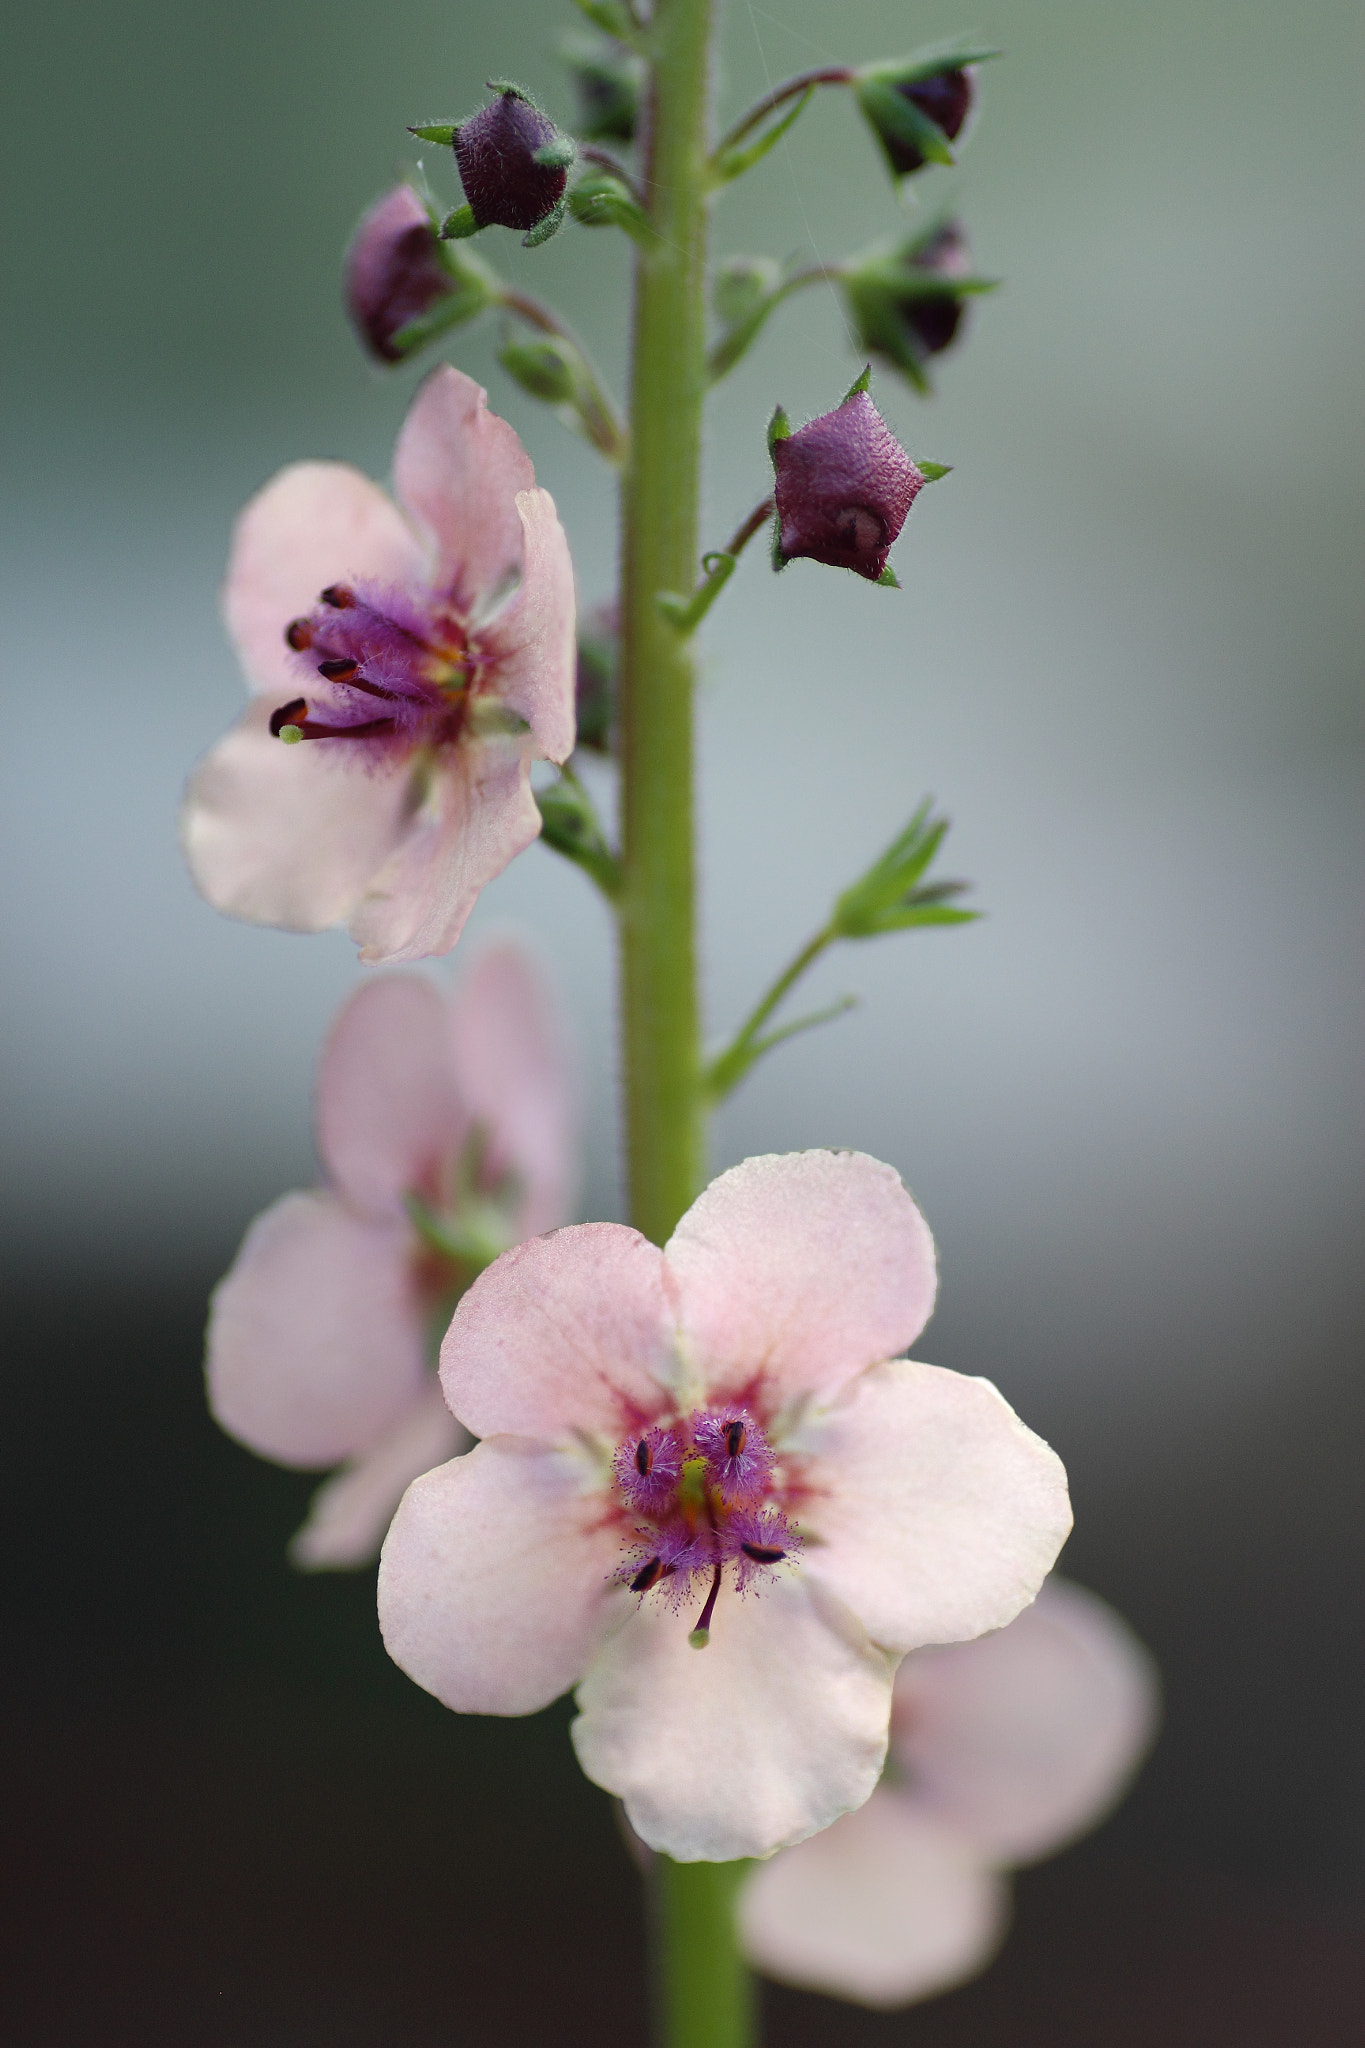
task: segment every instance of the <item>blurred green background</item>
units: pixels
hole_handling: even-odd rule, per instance
[[[1093,1844],[1024,1882],[1017,1940],[983,1985],[897,2019],[779,1994],[774,2042],[1355,2043],[1365,2026],[1360,1940],[1365,1851],[1359,1235],[1360,37],[1355,7],[996,0],[984,15],[866,0],[733,2],[719,93],[728,114],[788,71],[979,28],[1005,45],[962,167],[925,191],[957,193],[982,270],[1005,277],[925,406],[881,375],[875,395],[912,451],[954,464],[897,547],[898,598],[802,563],[779,581],[748,559],[709,625],[703,731],[708,1002],[721,1030],[926,791],[954,814],[947,869],[973,877],[990,919],[834,957],[811,994],[863,993],[856,1016],[776,1056],[720,1122],[716,1160],[813,1143],[860,1144],[903,1170],[940,1239],[945,1294],[924,1355],[993,1378],[1069,1461],[1079,1513],[1067,1567],[1121,1605],[1165,1663],[1168,1734],[1128,1808]],[[639,1909],[603,1803],[572,1772],[559,1711],[533,1724],[453,1723],[384,1663],[366,1580],[294,1581],[280,1553],[308,1489],[214,1436],[198,1388],[201,1302],[255,1208],[313,1174],[307,1103],[318,1038],[358,970],[344,937],[304,940],[224,924],[195,899],[174,851],[174,807],[186,765],[234,716],[241,688],[214,612],[231,517],[276,466],[302,455],[344,456],[381,475],[416,372],[372,372],[339,315],[338,258],[358,212],[413,160],[404,125],[469,109],[486,77],[516,74],[567,118],[553,43],[578,20],[567,0],[197,9],[122,0],[6,10],[4,387],[5,1274],[13,1519],[4,1700],[12,1829],[8,2038],[24,2042],[397,2043],[641,2039]],[[718,212],[718,250],[835,257],[897,226],[898,203],[852,108],[830,93]],[[531,932],[566,985],[592,1117],[584,1213],[617,1214],[609,934],[586,885],[537,847],[489,891],[476,920]],[[766,488],[765,417],[826,410],[857,370],[832,293],[793,301],[716,400],[706,516],[717,541]],[[506,382],[491,322],[451,346],[523,434],[571,529],[585,603],[611,589],[612,495],[592,456]],[[568,230],[538,253],[494,234],[489,254],[566,311],[619,382],[627,263],[616,236]],[[454,204],[454,172],[426,149],[432,183]]]

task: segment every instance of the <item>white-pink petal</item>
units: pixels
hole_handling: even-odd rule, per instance
[[[478,656],[489,663],[489,690],[501,705],[527,721],[539,755],[560,763],[572,752],[575,741],[576,650],[574,578],[567,539],[550,494],[539,488],[518,493],[516,503],[523,529],[522,574],[517,592],[478,636]]]
[[[291,620],[315,610],[324,586],[357,579],[408,585],[426,578],[420,545],[383,489],[350,466],[333,462],[303,462],[282,469],[245,507],[235,527],[223,597],[224,616],[252,690],[270,696],[273,707],[300,694],[299,665],[286,647],[284,633]]]
[[[609,1582],[620,1553],[619,1534],[604,1522],[601,1492],[584,1491],[584,1470],[572,1457],[536,1440],[504,1436],[487,1440],[468,1453],[414,1481],[405,1495],[383,1545],[378,1584],[379,1621],[386,1649],[411,1678],[455,1711],[513,1715],[538,1711],[577,1680],[626,1594]]]
[[[870,1644],[850,1616],[810,1584],[790,1575],[745,1598],[721,1593],[707,1648],[694,1649],[687,1638],[694,1618],[647,1601],[610,1637],[589,1667],[576,1695],[580,1713],[571,1730],[578,1758],[588,1778],[622,1799],[630,1824],[647,1845],[682,1862],[757,1857],[805,1838],[870,1796],[884,1762],[893,1663]]]
[[[460,1302],[441,1348],[441,1376],[449,1407],[476,1436],[513,1432],[549,1437],[593,1431],[615,1441],[632,1425],[633,1417],[658,1413],[674,1362],[674,1330],[664,1292],[662,1254],[641,1235],[625,1226],[601,1223],[571,1226],[528,1241],[503,1255],[477,1279]]]
[[[683,1216],[665,1252],[676,1287],[680,1321],[701,1378],[712,1390],[738,1389],[761,1372],[774,1402],[835,1389],[864,1367],[903,1350],[919,1334],[932,1309],[936,1285],[933,1243],[923,1219],[893,1168],[859,1153],[813,1151],[751,1158],[716,1179]]]
[[[392,974],[366,981],[348,1001],[332,1026],[320,1060],[316,1112],[318,1150],[336,1186],[357,1211],[381,1215],[403,1214],[404,1196],[414,1191],[434,1200],[441,1169],[458,1150],[469,1122],[457,1088],[449,1041],[446,1003],[432,982],[416,974]]]
[[[1072,1525],[1065,1473],[1055,1453],[1024,1425],[991,1383],[916,1362],[893,1360],[874,1367],[851,1383],[834,1402],[808,1416],[796,1441],[810,1456],[808,1474],[813,1496],[799,1516],[815,1537],[804,1553],[802,1569],[846,1602],[877,1642],[898,1653],[931,1643],[957,1642],[1003,1626],[1034,1598]]]
[[[373,1223],[356,1218],[329,1192],[287,1194],[252,1223],[234,1265],[213,1294],[207,1338],[209,1405],[221,1426],[251,1448],[286,1465],[329,1467],[373,1442],[412,1404],[425,1379],[423,1317],[409,1262],[410,1231],[405,1223]]]
[[[482,889],[539,834],[541,820],[529,786],[529,752],[525,741],[500,736],[487,739],[465,738],[451,755],[427,771],[425,787],[386,861],[371,872],[363,893],[348,916],[348,929],[367,963],[408,961],[446,953],[454,946]]]
[[[920,1652],[902,1664],[894,1695],[892,1746],[920,1808],[969,1839],[983,1856],[1000,1863],[1026,1862],[1056,1850],[1090,1827],[1116,1802],[1153,1737],[1158,1713],[1158,1681],[1152,1660],[1124,1622],[1098,1597],[1054,1578],[1008,1627],[973,1642]]]
[[[518,492],[534,489],[534,469],[512,426],[488,410],[486,392],[456,368],[445,364],[426,378],[408,412],[395,450],[394,483],[398,500],[426,540],[437,565],[436,582],[465,613],[476,613],[508,585],[521,569],[522,529],[515,500]]]
[[[373,878],[404,840],[414,800],[411,765],[399,759],[380,760],[373,768],[331,752],[329,741],[287,746],[268,732],[273,699],[256,699],[235,727],[201,760],[188,781],[181,816],[181,844],[197,888],[216,909],[230,916],[290,930],[316,932],[345,921]]]
[[[412,1480],[467,1449],[471,1439],[449,1413],[434,1376],[386,1433],[315,1491],[307,1518],[290,1543],[289,1554],[295,1565],[304,1570],[351,1569],[377,1558],[384,1537],[403,1494]]]
[[[887,2010],[948,1989],[975,1975],[989,1961],[1003,1936],[1009,1912],[1006,1882],[985,1866],[961,1837],[913,1811],[891,1791],[879,1790],[860,1810],[751,1872],[740,1894],[737,1911],[741,1944],[751,1961],[772,1978]]]
[[[488,1134],[492,1170],[512,1172],[522,1190],[516,1218],[518,1237],[540,1233],[563,1222],[572,1205],[578,1107],[558,1007],[544,975],[524,946],[504,942],[485,947],[462,977],[450,1002],[448,1029],[454,1065],[469,1118]]]

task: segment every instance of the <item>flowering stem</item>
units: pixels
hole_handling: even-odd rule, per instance
[[[658,1989],[662,2019],[661,2037],[668,2048],[747,2048],[757,2037],[753,1982],[738,1954],[733,1933],[736,1895],[750,1864],[678,1863],[659,1855],[653,1869],[655,1919],[661,1938],[663,1969]]]
[[[621,787],[620,987],[626,1159],[631,1220],[644,1235],[662,1245],[701,1186],[705,1163],[705,1092],[702,1075],[696,961],[693,766],[694,665],[689,639],[667,622],[658,595],[690,590],[699,549],[698,509],[706,364],[706,262],[709,194],[708,99],[715,0],[656,0],[644,43],[650,63],[644,179],[653,235],[636,245],[630,448],[622,483],[619,698]],[[750,1983],[735,1942],[733,1902],[741,1866],[658,1860],[655,1886],[660,2048],[749,2048],[753,2035]]]

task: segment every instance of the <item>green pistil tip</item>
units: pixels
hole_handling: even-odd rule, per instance
[[[710,1638],[710,1628],[697,1628],[690,1632],[688,1639],[690,1646],[696,1649],[701,1649],[708,1646]]]
[[[280,727],[278,737],[286,744],[293,744],[301,742],[305,736],[301,727],[293,724],[285,724]]]

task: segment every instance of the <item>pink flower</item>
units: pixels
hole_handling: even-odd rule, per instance
[[[222,1427],[252,1449],[287,1466],[345,1468],[320,1489],[292,1550],[296,1562],[310,1568],[362,1564],[372,1557],[410,1479],[467,1446],[468,1439],[445,1405],[429,1361],[429,1334],[473,1272],[519,1238],[558,1224],[569,1206],[573,1148],[571,1091],[550,996],[522,949],[504,943],[482,953],[450,998],[417,975],[385,975],[366,982],[341,1010],[322,1053],[316,1104],[317,1142],[331,1185],[285,1196],[253,1222],[233,1267],[214,1293],[208,1332],[207,1369],[211,1408]]]
[[[1152,1661],[1119,1617],[1092,1594],[1054,1578],[1008,1627],[968,1644],[919,1651],[902,1664],[895,1683],[888,1776],[860,1811],[752,1872],[739,1899],[740,1934],[751,1960],[773,1977],[880,2007],[896,2006],[949,1988],[984,1968],[1003,1936],[1008,1916],[1007,1867],[1047,1857],[1095,1824],[1119,1798],[1155,1731],[1158,1692]]]
[[[933,1245],[924,1221],[892,1169],[857,1153],[814,1152],[752,1159],[720,1177],[691,1207],[663,1252],[621,1225],[587,1224],[530,1241],[491,1266],[461,1301],[442,1350],[441,1379],[454,1414],[483,1442],[410,1486],[384,1545],[379,1581],[380,1622],[390,1654],[419,1683],[458,1712],[531,1713],[577,1683],[575,1746],[586,1775],[621,1799],[640,1838],[681,1861],[762,1855],[822,1828],[870,1795],[884,1764],[894,1668],[904,1651],[1002,1626],[1034,1597],[1071,1523],[1061,1464],[986,1382],[897,1358],[926,1323],[936,1293]]]
[[[311,932],[344,922],[367,960],[406,960],[450,950],[479,892],[540,830],[528,779],[533,757],[563,761],[574,746],[574,595],[567,544],[553,505],[511,427],[487,411],[485,392],[449,365],[434,372],[416,396],[397,443],[394,481],[400,509],[372,482],[342,463],[299,463],[281,472],[244,510],[236,530],[225,590],[225,618],[255,694],[240,723],[203,759],[189,782],[181,832],[195,883],[216,908],[251,921]]]

